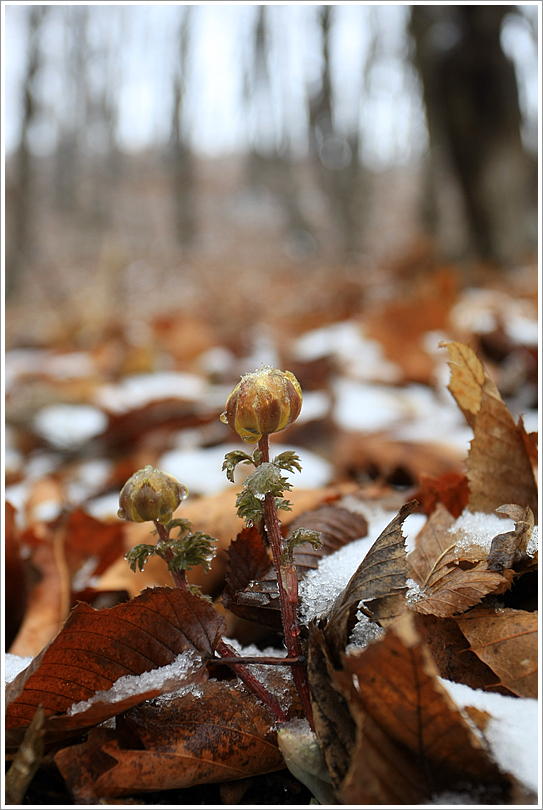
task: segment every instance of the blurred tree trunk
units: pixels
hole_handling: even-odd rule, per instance
[[[296,256],[301,256],[314,251],[316,243],[312,228],[302,211],[295,166],[285,137],[282,148],[278,148],[276,131],[272,113],[273,106],[268,65],[268,41],[269,37],[266,5],[259,5],[254,32],[253,59],[249,74],[245,78],[245,93],[248,106],[252,108],[253,118],[256,129],[247,159],[249,187],[257,192],[265,188],[278,202],[285,214],[288,237],[288,250]]]
[[[334,124],[330,56],[330,36],[332,13],[330,6],[321,6],[319,13],[319,23],[321,31],[322,67],[320,84],[309,98],[309,149],[316,169],[318,180],[330,206],[332,218],[339,236],[339,248],[344,258],[349,259],[356,255],[361,249],[363,225],[363,195],[366,177],[359,158],[360,134],[358,126],[346,135],[338,131]]]
[[[25,264],[31,256],[34,248],[34,229],[36,209],[36,174],[35,163],[29,147],[29,133],[37,114],[37,104],[35,94],[35,86],[42,64],[40,37],[44,18],[47,11],[47,6],[32,6],[29,11],[28,26],[28,51],[23,93],[23,114],[20,139],[14,162],[14,175],[10,185],[10,204],[7,209],[9,220],[6,224],[6,296],[13,294],[21,284]]]
[[[174,207],[174,224],[178,242],[184,247],[189,247],[194,244],[197,230],[195,208],[195,172],[194,157],[188,143],[185,129],[183,104],[186,86],[187,58],[190,35],[191,7],[185,7],[179,30],[179,58],[178,69],[173,80],[173,103],[170,145],[168,163],[170,169]]]
[[[89,99],[89,91],[87,69],[89,59],[87,34],[89,11],[88,6],[66,8],[67,13],[61,17],[65,27],[64,33],[67,49],[65,68],[68,84],[67,94],[69,99],[66,113],[60,127],[60,134],[55,156],[55,197],[58,210],[73,216],[81,207],[80,191],[82,187],[81,179],[80,138],[87,121],[87,110]]]
[[[536,165],[524,150],[521,138],[521,117],[514,66],[502,50],[500,39],[501,27],[505,15],[515,10],[513,6],[483,5],[428,6],[414,5],[411,9],[410,31],[415,43],[415,62],[422,79],[430,140],[429,184],[426,215],[429,228],[442,248],[448,210],[443,202],[443,184],[451,183],[451,172],[455,178],[463,201],[466,221],[465,232],[456,241],[457,254],[462,252],[462,247],[486,260],[505,263],[521,259],[535,246],[533,238],[536,234]]]

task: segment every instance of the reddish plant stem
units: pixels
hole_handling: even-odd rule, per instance
[[[225,662],[255,695],[265,704],[280,722],[287,722],[288,717],[281,707],[277,700],[251,672],[242,664],[236,664],[229,659],[239,657],[234,649],[221,640],[216,647],[217,652],[223,657],[230,660]],[[156,545],[159,556],[167,562],[169,570],[175,585],[183,590],[188,591],[189,587],[185,571],[170,567],[169,563],[174,559],[174,552],[168,544],[170,539],[168,529],[155,520],[155,524],[159,538]]]
[[[228,659],[227,664],[250,690],[265,704],[280,722],[287,722],[288,717],[277,700],[253,674],[242,664],[237,664]],[[237,656],[236,651],[221,639],[216,648],[217,651],[222,657],[230,659]]]
[[[283,541],[276,509],[274,496],[267,492],[264,499],[265,527],[272,553],[275,570],[277,577],[285,644],[290,658],[301,658],[302,654],[300,636],[300,629],[297,614],[298,590],[298,582],[296,570],[294,565],[285,566],[281,559]],[[300,661],[292,666],[293,678],[307,719],[313,731],[315,730],[306,670],[303,663]],[[263,436],[260,440],[258,446],[262,454],[261,463],[269,462],[269,445],[268,436]]]

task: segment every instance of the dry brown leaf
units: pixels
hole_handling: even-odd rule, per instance
[[[272,730],[274,719],[263,705],[254,695],[226,681],[209,680],[197,694],[188,694],[156,703],[148,702],[128,711],[119,719],[116,737],[99,733],[108,730],[97,729],[87,743],[64,749],[55,755],[55,761],[76,799],[87,802],[109,796],[125,796],[152,791],[173,789],[273,772],[285,767]]]
[[[208,602],[181,589],[149,589],[130,602],[97,612],[82,602],[72,611],[63,629],[54,640],[6,689],[6,743],[13,747],[31,721],[38,705],[42,705],[46,713],[46,728],[51,730],[48,740],[62,738],[63,734],[101,722],[120,711],[119,705],[108,702],[90,712],[62,718],[51,715],[63,715],[75,703],[86,701],[97,693],[109,690],[121,676],[140,674],[173,662],[177,655],[188,650],[197,651],[210,658],[225,627],[222,618]]]
[[[417,504],[416,500],[403,505],[398,514],[388,525],[378,537],[351,578],[342,594],[339,594],[327,617],[325,637],[336,663],[345,648],[355,611],[362,601],[369,614],[385,627],[405,608],[405,600],[407,572],[405,540],[402,534],[402,524]]]
[[[380,773],[380,789],[388,782],[390,792],[397,777],[392,744],[411,755],[412,769],[401,768],[405,763],[400,759],[400,779],[409,781],[416,796],[408,794],[406,803],[417,802],[416,791],[430,794],[438,790],[451,789],[461,781],[469,780],[481,784],[506,784],[505,780],[438,679],[438,673],[429,651],[416,629],[415,617],[408,611],[387,629],[385,636],[369,645],[366,649],[343,659],[345,670],[333,672],[334,681],[348,699],[355,702],[358,727],[357,747],[345,785],[346,795],[340,790],[341,799],[357,805],[357,795],[365,796],[368,781],[373,778],[368,766],[367,751],[375,743],[374,726],[366,738],[367,716],[380,729],[379,758],[388,764],[388,770]],[[383,734],[388,747],[384,749],[388,756],[382,754],[381,742]],[[384,801],[377,795],[374,801]]]
[[[497,611],[476,609],[456,620],[461,630],[469,642],[470,647],[477,656],[492,669],[499,678],[502,685],[519,697],[538,698],[538,613],[507,609]]]
[[[524,431],[522,423],[515,424],[495,385],[474,352],[466,345],[455,342],[445,343],[450,355],[451,378],[449,389],[455,398],[474,434],[467,460],[468,479],[470,490],[469,506],[473,511],[492,512],[503,503],[513,503],[530,507],[537,517],[537,486],[532,466],[532,461],[523,435]]]
[[[493,671],[469,649],[469,644],[454,619],[438,618],[431,614],[422,615],[416,613],[416,622],[417,630],[427,645],[441,677],[454,682],[462,683],[473,689],[479,689],[487,691],[496,691],[509,695],[509,691],[497,685],[499,680]]]
[[[439,505],[418,535],[416,548],[408,555],[409,574],[420,587],[422,593],[413,604],[413,609],[419,613],[447,617],[460,613],[477,604],[489,593],[501,592],[509,587],[509,580],[499,573],[489,570],[486,560],[479,562],[473,567],[463,568],[455,553],[456,536],[449,531],[454,521],[443,505]]]
[[[516,562],[529,559],[525,552],[534,528],[534,517],[530,507],[522,508],[515,504],[507,504],[498,508],[496,512],[505,514],[515,521],[515,530],[494,537],[488,557],[488,564],[489,570],[502,572],[506,569],[512,569]]]
[[[438,504],[442,503],[453,517],[457,518],[461,515],[469,500],[469,488],[466,476],[460,473],[449,471],[438,477],[422,472],[419,477],[420,483],[420,489],[415,493],[414,497],[419,503],[422,511],[428,516],[432,514]]]
[[[456,271],[449,267],[433,267],[426,276],[418,278],[412,290],[405,295],[387,302],[384,307],[373,310],[366,318],[368,336],[379,341],[383,347],[387,357],[403,368],[405,379],[430,384],[433,374],[435,361],[423,347],[422,336],[429,331],[447,329],[449,312],[456,300],[458,281]]]
[[[41,526],[39,538],[33,529],[27,530],[22,537],[22,542],[32,548],[32,564],[39,572],[40,578],[30,592],[25,615],[16,637],[10,647],[8,652],[21,656],[36,656],[58,633],[69,613],[71,601],[70,578],[64,554],[65,520],[61,519],[56,525]]]
[[[332,684],[331,675],[333,668],[323,632],[312,624],[309,628],[308,655],[308,678],[316,732],[320,747],[328,769],[334,788],[338,788],[348,770],[356,737],[356,728],[345,698]]]

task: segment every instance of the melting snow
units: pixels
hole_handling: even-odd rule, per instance
[[[167,452],[158,461],[157,467],[172,475],[187,487],[191,494],[210,495],[232,486],[221,469],[226,453],[241,449],[250,454],[254,446],[237,444],[223,445],[206,448],[178,449]],[[291,473],[283,470],[282,475],[291,481],[295,487],[305,489],[318,488],[324,486],[331,480],[333,472],[331,465],[323,458],[303,448],[272,444],[269,453],[273,457],[287,450],[294,450],[300,456],[302,464],[302,472]],[[252,472],[254,468],[250,465],[238,465],[235,477],[237,488],[248,472]]]
[[[107,427],[108,419],[103,411],[91,405],[56,404],[45,408],[38,412],[34,420],[34,427],[37,433],[57,448],[75,449],[102,433]]]
[[[483,735],[489,746],[491,754],[501,769],[515,775],[526,787],[535,792],[538,790],[538,768],[539,764],[538,741],[538,700],[505,696],[499,694],[472,689],[468,686],[439,678],[458,707],[473,706],[479,710],[488,712],[491,716]]]
[[[204,379],[196,375],[178,372],[162,372],[158,373],[132,375],[124,378],[120,383],[102,386],[95,395],[95,403],[109,412],[119,414],[143,407],[154,401],[158,401],[164,399],[177,398],[184,401],[199,401],[205,396],[207,387]]]
[[[4,670],[5,682],[6,684],[12,682],[17,676],[21,672],[32,662],[33,658],[32,656],[23,657],[15,655],[6,652],[4,659]]]
[[[293,349],[295,358],[304,361],[311,361],[324,357],[334,355],[337,363],[347,373],[359,379],[369,379],[390,382],[396,382],[401,376],[399,367],[386,359],[380,342],[364,337],[360,326],[352,319],[309,331],[300,337],[295,343]]]
[[[471,512],[466,508],[461,516],[450,527],[449,532],[457,536],[455,552],[457,556],[474,546],[482,548],[487,555],[490,551],[491,545],[494,536],[515,530],[514,521],[506,517],[500,517],[496,514],[489,514],[477,512]],[[536,526],[527,547],[527,552],[533,556],[538,548],[538,527]]]
[[[67,714],[72,715],[85,711],[96,703],[116,703],[134,695],[157,689],[163,689],[168,686],[168,682],[172,682],[171,691],[175,690],[177,695],[189,692],[194,688],[192,683],[185,684],[180,687],[178,683],[179,679],[191,675],[201,666],[201,659],[200,655],[190,650],[180,654],[171,664],[137,675],[129,675],[119,678],[110,689],[97,692],[88,700],[75,703],[68,709]]]

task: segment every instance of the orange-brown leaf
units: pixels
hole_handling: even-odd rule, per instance
[[[285,767],[272,730],[274,719],[255,696],[225,681],[209,680],[198,695],[190,694],[164,701],[146,703],[125,713],[120,720],[116,737],[100,735],[81,745],[64,749],[55,755],[55,761],[77,799],[87,801],[107,796],[124,796],[151,791],[181,788],[268,773]]]
[[[467,460],[468,477],[470,492],[469,507],[475,511],[491,512],[504,503],[514,503],[530,507],[537,516],[537,487],[530,454],[523,436],[524,430],[522,423],[517,426],[485,368],[471,349],[462,343],[451,342],[446,344],[450,356],[451,378],[449,389],[455,398],[474,434]]]
[[[410,786],[407,802],[420,800],[420,795],[449,787],[459,779],[495,784],[504,781],[483,747],[438,679],[437,670],[425,645],[416,629],[414,616],[406,612],[387,631],[385,636],[371,644],[361,652],[344,658],[345,671],[333,673],[335,682],[355,707],[358,730],[357,747],[345,785],[346,795],[340,790],[340,796],[345,803],[358,804],[357,796],[365,797],[368,782],[374,778],[370,770],[372,759],[367,758],[367,750],[378,745],[382,751],[388,750],[388,756],[381,760],[380,788],[388,787],[390,793],[397,777]],[[397,767],[393,755],[395,746],[408,755],[408,762],[401,758]],[[373,731],[367,732],[367,717],[371,718]],[[377,794],[375,801],[382,801]]]
[[[472,651],[493,670],[500,679],[501,683],[512,692],[521,697],[537,698],[538,692],[538,613],[506,609],[494,612],[489,610],[477,609],[455,620],[468,640]]]
[[[74,703],[87,700],[97,693],[108,690],[122,676],[137,675],[171,663],[179,654],[188,650],[200,652],[210,658],[225,626],[222,618],[209,603],[194,595],[177,589],[158,588],[149,590],[127,603],[98,612],[82,602],[72,611],[62,630],[50,645],[9,686],[6,693],[6,731],[24,729],[32,719],[38,704],[43,706],[47,716],[64,714]],[[118,710],[113,709],[108,716],[116,714]]]
[[[487,561],[478,562],[475,566],[464,569],[455,555],[455,535],[449,531],[454,519],[441,504],[432,515],[419,534],[416,547],[409,555],[410,574],[421,589],[421,596],[414,602],[413,607],[418,613],[447,617],[460,613],[477,604],[489,593],[506,590],[510,582],[498,572],[488,570]]]

